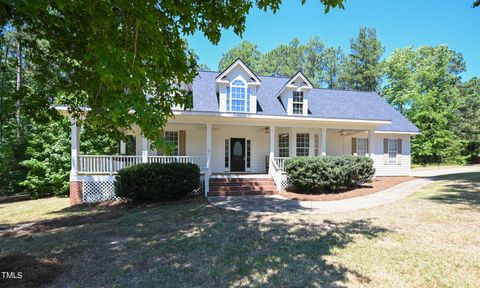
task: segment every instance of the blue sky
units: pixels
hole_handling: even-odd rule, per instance
[[[464,81],[480,74],[480,8],[471,9],[473,0],[419,0],[415,1],[407,0],[400,1],[362,0],[347,0],[344,10],[335,9],[325,15],[319,0],[307,0],[306,4],[302,6],[299,0],[285,0],[277,14],[252,9],[247,17],[246,29],[242,39],[230,31],[224,31],[221,40],[217,46],[212,45],[200,32],[188,38],[189,44],[200,57],[200,63],[205,63],[213,70],[217,70],[219,60],[221,55],[244,40],[248,40],[258,45],[259,50],[264,53],[283,43],[287,43],[296,36],[303,43],[314,36],[318,36],[328,46],[341,46],[345,52],[349,51],[349,39],[358,34],[359,28],[364,26],[376,28],[378,37],[386,49],[384,57],[388,55],[396,48],[415,46],[447,44],[450,48],[462,53],[467,64],[467,72],[462,74]]]

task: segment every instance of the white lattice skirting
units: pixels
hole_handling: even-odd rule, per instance
[[[110,181],[85,181],[83,187],[83,192],[82,203],[93,203],[112,200],[117,200],[120,198],[116,196],[114,186],[114,182]]]
[[[105,201],[116,200],[121,199],[115,194],[114,183],[113,181],[83,181],[82,203],[95,203]],[[192,192],[192,195],[204,195],[204,180],[202,179],[199,187]]]

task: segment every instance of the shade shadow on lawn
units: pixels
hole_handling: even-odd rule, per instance
[[[100,223],[60,229],[34,235],[32,240],[22,236],[0,239],[0,245],[6,248],[6,252],[26,251],[40,257],[59,257],[68,267],[53,284],[59,286],[143,286],[185,287],[266,286],[272,287],[285,286],[312,287],[316,286],[343,287],[348,278],[366,284],[370,281],[368,277],[339,264],[329,262],[327,258],[337,250],[355,242],[356,237],[376,238],[388,231],[384,228],[373,225],[369,219],[340,222],[306,219],[257,216],[217,209],[205,203],[184,204],[132,209],[120,217]]]
[[[447,204],[457,204],[466,205],[475,208],[480,208],[480,173],[476,172],[477,173],[463,173],[434,177],[433,179],[437,181],[454,181],[456,182],[446,184],[436,193],[432,196],[427,198],[430,200],[436,201]]]

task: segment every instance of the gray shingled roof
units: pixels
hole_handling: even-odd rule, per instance
[[[363,92],[314,88],[309,93],[309,117],[324,118],[354,119],[357,120],[391,120],[391,124],[381,126],[376,130],[385,131],[410,132],[419,132],[418,128],[386,102],[382,97],[373,92]],[[281,102],[276,96],[290,78],[258,76],[262,82],[258,89],[257,98],[257,114],[287,116],[287,113]],[[199,72],[193,83],[193,111],[212,112],[218,112],[219,106],[215,86],[216,85],[215,78],[221,73],[215,72]]]

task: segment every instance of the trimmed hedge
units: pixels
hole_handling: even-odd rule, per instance
[[[315,194],[354,187],[371,181],[375,171],[373,167],[373,161],[370,157],[344,155],[346,156],[310,157],[297,157],[286,160],[285,167],[289,188],[298,193],[302,193]]]
[[[115,180],[115,191],[118,196],[136,201],[151,201],[174,200],[185,198],[191,195],[200,185],[200,170],[198,166],[194,164],[171,163],[167,164],[153,163],[146,163],[132,166],[120,170]]]

